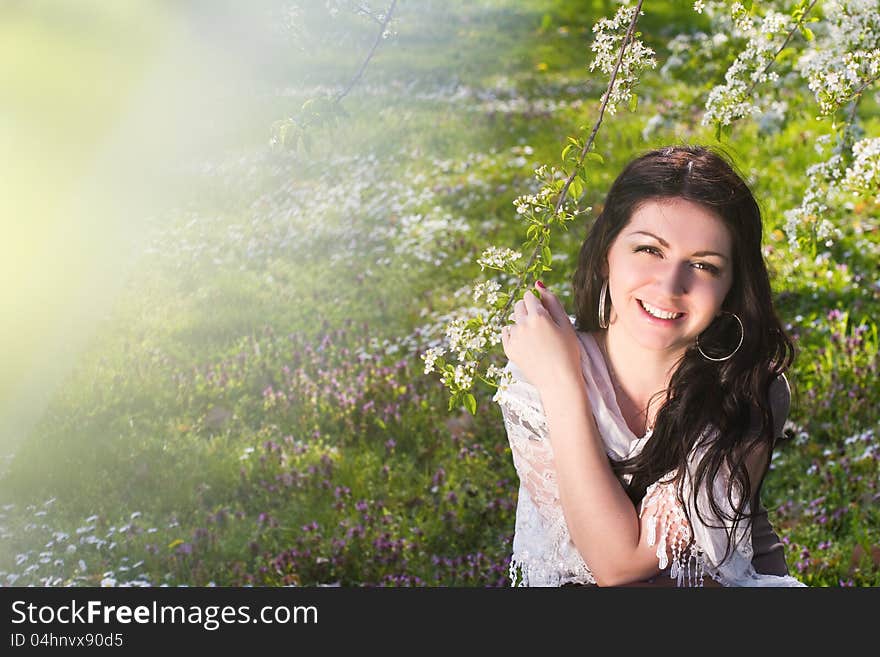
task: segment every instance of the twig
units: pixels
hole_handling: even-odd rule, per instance
[[[390,21],[398,0],[392,0],[390,7],[385,14],[383,22],[382,22],[375,41],[365,60],[362,63],[358,71],[342,92],[341,92],[334,98],[333,103],[339,103],[351,90],[360,79],[383,37],[387,26]]]
[[[880,74],[879,74],[867,80],[851,95],[849,100],[853,101],[853,106],[849,114],[847,124],[852,124],[855,120],[857,109],[863,93],[865,89],[875,82],[880,78]]]
[[[373,13],[369,8],[369,7],[352,2],[350,3],[352,7],[357,13],[362,14],[368,17],[381,25],[382,20],[378,18],[378,15]]]

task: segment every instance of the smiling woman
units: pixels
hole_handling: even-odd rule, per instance
[[[608,335],[617,339],[624,333],[630,343],[630,355],[637,361],[643,360],[642,350],[668,350],[675,359],[687,349],[718,313],[732,283],[731,267],[724,264],[730,261],[731,236],[723,221],[713,212],[701,205],[681,198],[645,201],[633,214],[628,225],[615,240],[608,251],[608,263],[602,275],[609,281],[608,294],[621,331],[610,331]],[[609,276],[609,270],[614,270],[615,276]]]
[[[576,318],[575,327],[557,298],[539,284],[541,300],[530,292],[514,306],[514,323],[501,335],[513,383],[497,392],[521,484],[511,570],[513,582],[530,585],[664,583],[661,573],[679,585],[800,586],[788,573],[781,546],[760,503],[760,490],[789,409],[790,392],[784,374],[793,360],[793,348],[773,310],[768,274],[761,253],[761,215],[749,188],[725,159],[703,147],[676,147],[649,152],[628,165],[611,187],[602,211],[584,241],[574,279]]]

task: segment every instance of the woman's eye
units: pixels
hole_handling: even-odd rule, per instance
[[[706,271],[714,276],[718,276],[720,272],[716,266],[706,263],[699,262],[694,264],[694,266],[701,270]]]
[[[660,254],[659,250],[654,247],[650,246],[640,246],[635,249],[636,253],[640,252],[644,252],[652,254]]]

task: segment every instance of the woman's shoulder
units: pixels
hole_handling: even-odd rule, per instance
[[[784,425],[790,411],[791,399],[791,387],[785,374],[781,373],[778,377],[771,382],[769,393],[769,402],[773,418],[774,430],[774,438],[782,437]]]
[[[782,437],[784,426],[789,414],[791,401],[791,391],[787,377],[782,373],[770,383],[767,399],[765,401],[769,408],[772,415],[773,429],[773,437],[777,439]],[[751,416],[751,431],[758,431],[762,425],[761,414],[757,405],[753,405]]]
[[[788,412],[791,400],[791,388],[788,379],[784,373],[782,373],[770,383],[769,398],[772,408]]]

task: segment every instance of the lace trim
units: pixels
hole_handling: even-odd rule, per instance
[[[514,555],[511,559],[509,569],[509,576],[512,587],[533,587],[537,586],[554,587],[559,587],[565,584],[597,584],[589,569],[584,568],[582,572],[572,572],[566,573],[557,566],[543,566],[539,563],[530,562],[524,557],[518,557]]]
[[[669,576],[676,581],[676,586],[703,587],[706,570],[706,561],[704,553],[695,542],[686,516],[677,499],[675,486],[666,482],[657,482],[648,488],[639,514],[640,518],[647,513],[648,530],[647,541],[649,546],[657,545],[656,554],[661,572],[669,566]]]
[[[526,422],[536,435],[534,439],[540,439],[539,436],[548,434],[548,428],[546,422],[546,418],[542,410],[537,409],[532,405],[522,400],[517,396],[512,394],[506,390],[499,389],[493,397],[493,401],[501,405],[506,405],[522,422]]]

